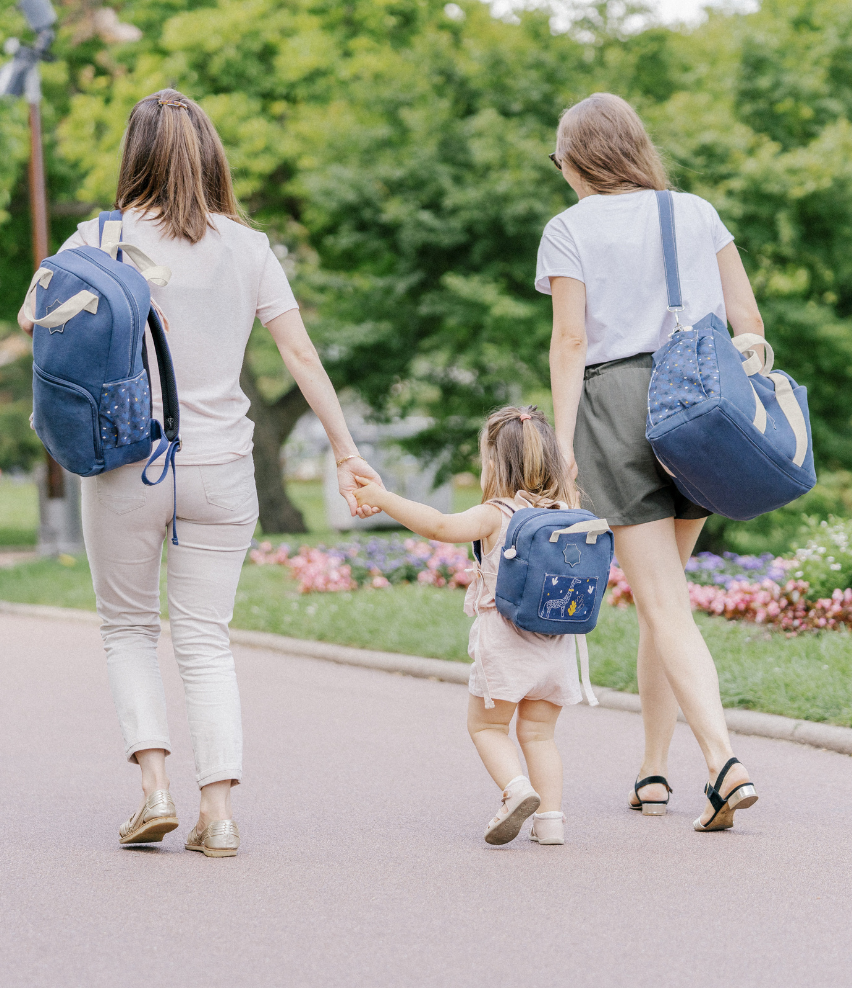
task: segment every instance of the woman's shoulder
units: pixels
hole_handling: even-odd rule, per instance
[[[671,194],[679,207],[703,216],[712,216],[717,215],[716,209],[711,202],[694,193],[672,190]]]
[[[564,239],[571,239],[573,230],[580,220],[580,216],[582,201],[569,207],[565,210],[553,217],[546,225],[543,232],[543,236],[556,237],[560,237]]]
[[[216,230],[222,237],[230,242],[255,251],[264,251],[270,247],[268,235],[262,231],[233,220],[223,214],[211,214],[211,220]]]

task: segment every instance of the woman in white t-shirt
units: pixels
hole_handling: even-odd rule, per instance
[[[660,229],[655,192],[668,186],[666,171],[637,114],[625,101],[611,94],[595,94],[563,113],[552,159],[580,200],[546,224],[539,251],[535,288],[552,296],[554,318],[551,351],[551,375],[557,436],[591,510],[608,520],[614,532],[616,557],[634,593],[640,628],[638,678],[645,731],[645,754],[628,804],[646,815],[663,815],[668,801],[667,757],[680,706],[702,749],[709,773],[708,803],[694,826],[699,831],[732,827],[734,809],[750,807],[757,798],[745,767],[732,756],[714,663],[691,613],[684,570],[708,512],[681,495],[656,460],[644,435],[652,353],[666,341],[676,322],[668,311]],[[763,333],[763,323],[734,241],[711,204],[696,196],[677,192],[673,194],[686,325],[712,311],[736,333]]]
[[[115,206],[123,212],[122,239],[172,271],[167,287],[152,286],[152,299],[164,315],[180,401],[181,447],[176,459],[178,545],[167,542],[168,597],[171,639],[183,683],[201,801],[198,819],[184,846],[213,857],[236,855],[240,836],[231,811],[231,789],[242,776],[242,735],[240,701],[228,632],[239,576],[258,518],[248,401],[238,385],[245,350],[256,317],[271,331],[285,364],[325,428],[337,461],[340,490],[353,513],[365,517],[372,509],[359,509],[354,498],[355,475],[379,476],[359,457],[332,385],[307,334],[285,274],[264,234],[250,228],[234,197],[228,162],[214,126],[197,104],[171,89],[141,99],[129,116]],[[145,488],[140,479],[143,463],[128,465],[82,481],[83,528],[102,625],[110,684],[124,738],[126,757],[141,766],[142,804],[118,831],[121,844],[156,843],[179,825],[164,761],[171,750],[164,693],[156,652],[159,635],[159,575],[163,544],[174,513],[171,483]],[[82,223],[62,249],[99,245],[98,219]],[[157,372],[151,379],[154,418],[163,418]],[[21,327],[31,333],[33,324],[20,314]]]

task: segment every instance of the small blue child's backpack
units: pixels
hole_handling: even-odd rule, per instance
[[[517,498],[514,502],[499,502],[514,511],[509,522],[505,542],[499,563],[495,597],[497,610],[520,629],[547,635],[576,635],[580,654],[583,683],[589,703],[596,704],[588,678],[588,653],[584,636],[594,629],[608,582],[613,555],[613,536],[606,521],[583,509],[573,509],[565,505],[551,508],[519,507]],[[479,563],[482,558],[481,543],[474,542],[474,555]]]
[[[149,458],[140,478],[147,485],[159,484],[165,477],[179,447],[179,406],[173,365],[162,323],[151,303],[148,281],[166,286],[172,273],[166,268],[156,266],[142,251],[121,241],[121,212],[100,213],[100,248],[84,246],[64,251],[45,260],[34,275],[24,305],[25,315],[34,322],[33,347],[33,427],[52,458],[72,473],[87,477]],[[145,332],[146,322],[150,329],[156,352],[163,398],[165,426],[152,419]],[[165,466],[158,481],[147,478],[147,467],[165,451]],[[141,269],[122,263],[122,249]],[[152,456],[152,441],[160,441]],[[177,544],[175,526],[172,541]]]
[[[713,512],[736,520],[747,520],[784,505],[810,490],[816,484],[806,390],[783,372],[772,372],[773,348],[756,334],[745,334],[731,338],[726,327],[712,312],[691,326],[683,327],[678,323],[668,342],[654,353],[648,404],[646,436],[658,460],[687,498]],[[672,197],[670,192],[656,192],[661,226],[669,311],[677,313],[683,308],[678,270]],[[752,348],[763,344],[767,354],[765,364]]]

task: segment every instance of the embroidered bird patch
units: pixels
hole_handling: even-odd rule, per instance
[[[581,551],[579,547],[576,543],[568,542],[563,549],[563,556],[567,565],[574,567],[580,562],[581,555]]]

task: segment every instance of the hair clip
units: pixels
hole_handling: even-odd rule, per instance
[[[168,100],[158,99],[158,104],[161,106],[168,106],[179,107],[188,110],[188,106],[180,101],[178,100]]]

